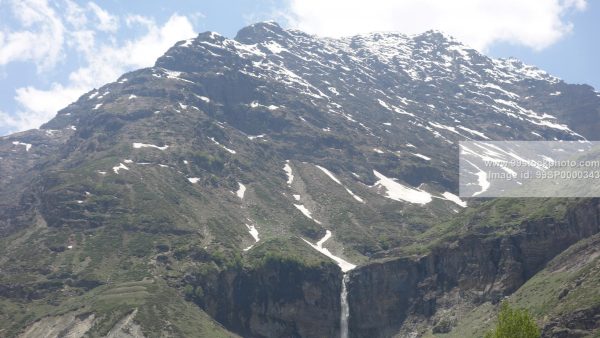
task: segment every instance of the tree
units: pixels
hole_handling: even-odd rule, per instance
[[[524,309],[516,309],[510,307],[507,301],[503,301],[501,305],[496,328],[485,335],[485,338],[539,338],[541,334],[539,329],[529,312]]]

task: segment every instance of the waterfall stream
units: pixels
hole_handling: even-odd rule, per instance
[[[342,281],[342,290],[340,298],[341,300],[341,306],[340,329],[340,338],[348,338],[348,329],[349,307],[347,297],[348,296],[347,287],[347,283],[349,279],[349,275],[344,273]]]
[[[324,243],[332,237],[332,233],[330,230],[326,230],[325,236],[315,244],[303,239],[304,241],[316,250],[335,261],[342,271],[343,272],[342,285],[342,290],[340,296],[341,307],[340,328],[341,338],[348,338],[349,331],[348,329],[349,307],[347,298],[348,294],[347,287],[347,283],[349,280],[349,276],[347,272],[357,267],[351,263],[350,263],[339,257],[332,254],[328,249],[323,247]]]

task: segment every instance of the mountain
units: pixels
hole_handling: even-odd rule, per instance
[[[526,294],[529,281],[544,278],[555,257],[572,245],[599,232],[597,199],[460,199],[458,195],[458,140],[594,140],[599,132],[600,95],[587,85],[572,85],[514,59],[492,59],[437,31],[411,36],[392,33],[378,33],[339,39],[320,38],[267,21],[243,28],[232,40],[211,31],[175,44],[151,67],[124,74],[116,81],[83,95],[40,128],[0,138],[0,331],[4,336],[177,337],[333,337],[347,330],[350,337],[417,336],[468,331],[465,317],[492,314],[498,301],[511,294]],[[556,327],[578,313],[566,305],[561,311],[535,310],[540,325]],[[587,316],[594,319],[599,301],[585,303]],[[587,333],[598,329],[598,323],[586,327]]]

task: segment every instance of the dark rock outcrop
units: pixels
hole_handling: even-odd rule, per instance
[[[458,294],[461,299],[477,304],[487,301],[495,302],[512,293],[542,268],[548,261],[574,243],[600,231],[598,199],[585,200],[567,214],[565,222],[548,218],[526,222],[518,233],[496,238],[487,238],[482,235],[472,235],[459,239],[455,242],[437,247],[429,254],[416,258],[403,258],[366,265],[352,272],[349,285],[350,331],[352,337],[388,337],[399,331],[408,315],[418,315],[427,318],[433,316],[438,308],[438,301],[451,293]]]
[[[542,338],[569,338],[590,336],[594,331],[600,329],[600,306],[590,308],[577,310],[564,316],[552,319],[550,322],[545,325],[542,331]]]
[[[339,335],[340,292],[342,276],[338,267],[332,264],[326,264],[315,267],[308,267],[293,261],[270,261],[255,269],[232,269],[194,281],[202,287],[203,295],[195,300],[206,312],[230,330],[246,337],[334,337]]]

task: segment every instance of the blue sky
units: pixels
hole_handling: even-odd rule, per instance
[[[177,41],[193,37],[199,32],[211,30],[232,38],[240,28],[254,22],[273,19],[286,27],[298,28],[313,34],[333,37],[376,31],[398,31],[412,35],[430,29],[439,29],[493,57],[515,57],[541,68],[571,83],[588,83],[600,89],[600,69],[594,59],[600,50],[600,3],[589,0],[375,0],[284,0],[159,1],[155,0],[104,1],[46,0],[0,0],[0,135],[36,127],[51,118],[58,110],[93,88],[114,80],[123,72],[152,65],[155,59]]]
[[[574,12],[567,17],[573,24],[573,31],[557,42],[546,48],[539,51],[519,45],[504,42],[493,45],[486,54],[493,57],[507,57],[512,56],[522,60],[527,63],[535,65],[544,70],[563,79],[569,83],[590,84],[600,92],[600,65],[597,60],[600,52],[600,1],[588,1],[586,11]]]

